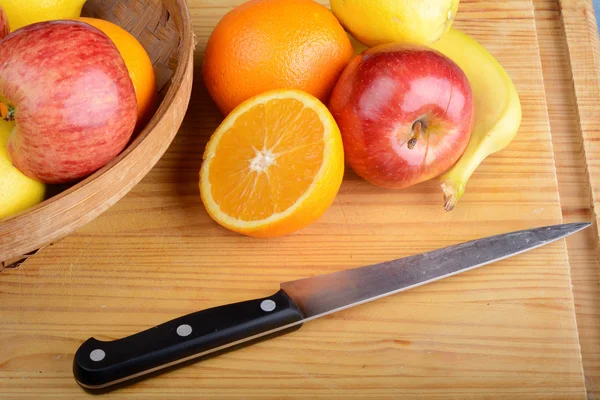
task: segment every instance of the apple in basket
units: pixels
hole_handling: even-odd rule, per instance
[[[87,24],[75,21],[46,21],[26,26],[11,33],[0,42],[0,100],[8,110],[4,118],[15,121],[15,128],[8,141],[8,150],[14,165],[25,174],[46,183],[55,184],[72,182],[88,175],[106,164],[122,151],[130,139],[136,125],[137,103],[134,89],[125,64],[117,48],[103,32]]]

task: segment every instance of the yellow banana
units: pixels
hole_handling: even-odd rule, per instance
[[[453,209],[459,198],[463,195],[467,182],[475,170],[486,157],[507,147],[514,138],[520,126],[522,113],[519,96],[509,76],[497,60],[482,46],[464,33],[453,28],[431,47],[451,58],[465,72],[473,89],[475,108],[475,119],[471,138],[467,148],[455,165],[439,177],[445,197],[445,208],[448,212]]]

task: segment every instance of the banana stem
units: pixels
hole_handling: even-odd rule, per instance
[[[480,164],[487,156],[489,154],[481,153],[476,153],[466,157],[462,156],[456,164],[439,178],[442,182],[441,185],[444,195],[444,207],[446,211],[452,211],[458,201],[464,193],[466,186],[466,184],[473,173]]]

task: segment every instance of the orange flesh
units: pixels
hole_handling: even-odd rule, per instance
[[[265,219],[276,213],[282,212],[295,204],[311,185],[323,162],[324,144],[324,126],[316,112],[295,99],[275,99],[262,104],[258,104],[239,117],[220,139],[210,165],[209,182],[220,182],[211,188],[212,196],[223,212],[236,219],[247,221],[255,221]]]

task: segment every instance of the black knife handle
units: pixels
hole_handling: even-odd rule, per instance
[[[300,311],[288,296],[281,290],[270,297],[216,307],[186,315],[125,338],[106,342],[91,338],[84,342],[77,351],[74,358],[73,372],[76,380],[82,386],[89,389],[101,389],[134,378],[195,358],[237,345],[250,344],[266,338],[276,336],[300,329],[303,317]]]

